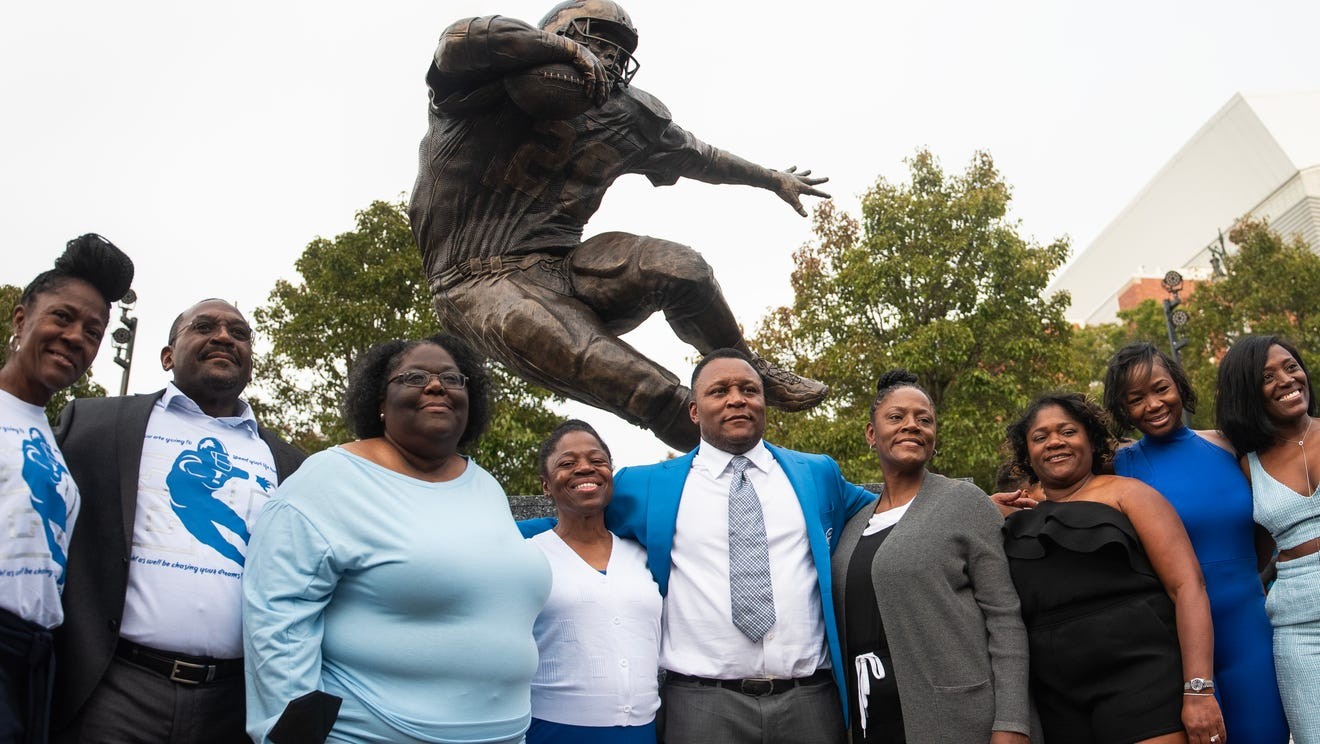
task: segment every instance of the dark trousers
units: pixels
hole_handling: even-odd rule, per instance
[[[0,608],[0,742],[7,744],[47,744],[53,672],[53,657],[52,636],[48,629],[25,620]]]
[[[159,674],[136,665],[116,656],[104,676],[70,726],[55,734],[54,741],[59,744],[114,742],[118,744],[251,744],[245,729],[245,689],[242,675],[203,685],[178,684]]]
[[[661,690],[664,721],[664,741],[668,744],[843,744],[845,735],[840,699],[834,681],[799,687],[779,694],[756,697],[718,687],[703,686],[695,682],[669,679]]]

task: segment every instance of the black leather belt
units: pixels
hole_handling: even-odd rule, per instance
[[[691,682],[704,686],[719,687],[755,697],[760,697],[779,694],[801,686],[811,686],[824,683],[832,679],[832,673],[826,669],[821,669],[806,677],[798,678],[758,678],[736,679],[715,679],[683,674],[671,671],[666,671],[666,680]]]
[[[161,675],[178,684],[191,685],[201,685],[243,675],[244,668],[243,659],[218,659],[191,656],[156,650],[121,638],[116,648],[116,655],[134,664]]]

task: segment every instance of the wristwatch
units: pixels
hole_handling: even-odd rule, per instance
[[[1204,679],[1198,677],[1184,683],[1184,691],[1201,692],[1204,690],[1213,690],[1215,685],[1213,680],[1209,679]]]

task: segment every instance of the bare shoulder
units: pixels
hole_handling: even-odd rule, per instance
[[[1104,503],[1125,512],[1134,507],[1139,508],[1148,504],[1153,500],[1163,501],[1163,497],[1153,488],[1141,480],[1124,476],[1097,474],[1088,488],[1087,498]]]
[[[1236,453],[1230,441],[1219,430],[1194,430],[1194,433],[1207,441],[1236,456]]]

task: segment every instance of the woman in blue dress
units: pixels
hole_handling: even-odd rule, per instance
[[[1144,437],[1118,451],[1113,463],[1116,474],[1136,478],[1155,488],[1173,505],[1184,524],[1204,575],[1214,626],[1214,682],[1230,742],[1237,744],[1286,744],[1289,734],[1275,676],[1270,627],[1258,570],[1271,553],[1269,539],[1257,540],[1253,521],[1251,486],[1240,470],[1228,439],[1216,431],[1195,431],[1185,426],[1183,413],[1195,411],[1196,397],[1181,366],[1147,342],[1122,347],[1110,361],[1105,381],[1104,401],[1120,435],[1137,429]]]
[[[1236,341],[1219,365],[1216,423],[1243,459],[1241,467],[1251,478],[1254,520],[1269,531],[1279,548],[1277,578],[1264,607],[1273,626],[1273,648],[1278,684],[1295,744],[1320,744],[1320,590],[1320,498],[1320,437],[1313,435],[1320,412],[1302,357],[1294,346],[1275,336],[1248,335]],[[1317,466],[1308,464],[1314,454]]]

